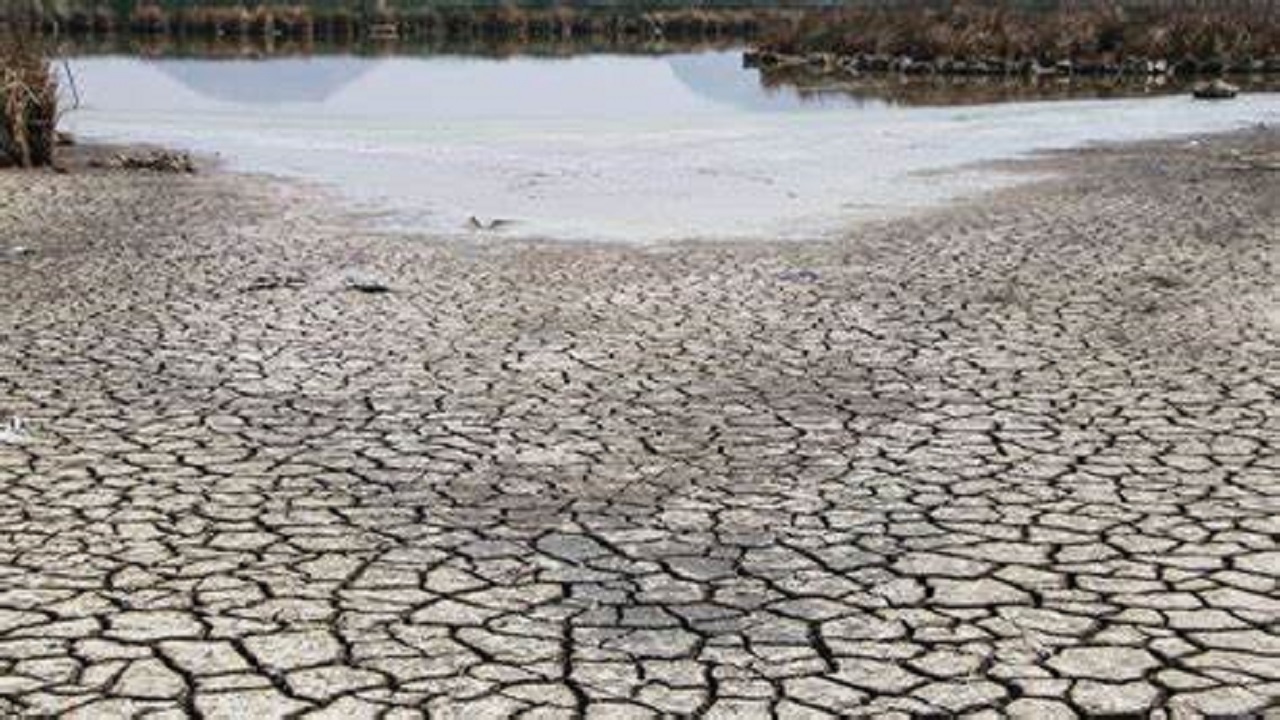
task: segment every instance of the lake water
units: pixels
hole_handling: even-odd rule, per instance
[[[793,90],[763,87],[755,70],[742,70],[739,53],[723,51],[653,56],[587,55],[565,58],[372,57],[340,56],[254,60],[144,59],[114,56],[77,58],[71,62],[84,105],[66,118],[71,130],[90,139],[157,143],[220,155],[233,169],[297,177],[329,185],[401,229],[441,234],[470,233],[469,218],[511,220],[497,235],[628,241],[755,237],[807,238],[836,232],[861,218],[889,216],[1010,181],[1009,177],[972,168],[974,163],[1094,142],[1160,137],[1280,122],[1280,93],[1251,93],[1225,103],[1196,102],[1181,94],[1146,98],[1007,103],[956,107],[919,107],[831,94],[805,98]]]

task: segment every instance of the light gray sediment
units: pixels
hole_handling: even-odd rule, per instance
[[[1280,151],[1280,133],[1260,131],[1208,140],[1095,149],[1037,161],[1062,176],[905,221],[860,227],[842,242],[628,247],[480,242],[471,245],[365,233],[301,189],[250,177],[109,172],[0,176],[0,416],[23,418],[0,438],[0,713],[259,718],[316,711],[315,717],[553,717],[919,715],[1069,717],[1075,714],[1259,715],[1280,698],[1280,295],[1275,284],[1280,198],[1276,172],[1236,156]]]

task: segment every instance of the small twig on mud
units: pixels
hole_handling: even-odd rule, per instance
[[[74,73],[66,56],[61,56],[60,61],[70,89],[72,94],[73,106],[68,110],[75,110],[80,108],[81,104],[81,99]]]

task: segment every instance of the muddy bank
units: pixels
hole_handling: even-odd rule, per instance
[[[1178,59],[1135,57],[1105,60],[1042,60],[1038,58],[987,56],[972,59],[952,57],[921,59],[908,55],[894,55],[875,53],[803,52],[784,52],[766,49],[754,49],[744,52],[743,66],[770,72],[807,72],[814,75],[839,76],[857,76],[863,74],[895,74],[907,76],[1062,78],[1192,78],[1210,76],[1266,76],[1280,74],[1280,55],[1229,60],[1184,58]]]

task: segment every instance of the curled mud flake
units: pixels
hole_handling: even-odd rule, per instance
[[[473,230],[482,231],[491,231],[501,229],[515,223],[515,221],[510,219],[498,218],[491,219],[486,221],[476,216],[470,216],[466,225]]]
[[[289,290],[298,289],[306,285],[306,279],[296,275],[286,275],[269,274],[259,276],[250,281],[244,288],[244,292],[256,292],[285,289]]]
[[[346,290],[366,294],[382,294],[391,292],[391,287],[379,278],[367,275],[353,275],[347,277],[344,281],[343,285]]]
[[[778,274],[778,279],[783,282],[804,284],[817,282],[820,278],[819,274],[815,271],[808,269],[789,269]]]
[[[0,444],[7,444],[16,445],[26,443],[31,439],[27,425],[23,418],[15,416],[0,424]]]

